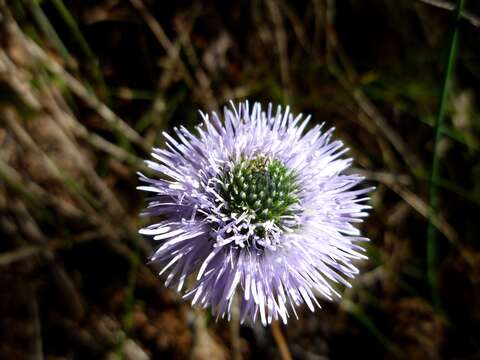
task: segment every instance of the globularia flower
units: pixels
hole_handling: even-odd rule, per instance
[[[332,287],[336,282],[349,286],[349,281],[359,272],[352,262],[365,257],[359,242],[366,240],[352,224],[360,221],[366,215],[365,194],[372,190],[353,188],[362,180],[360,176],[341,174],[353,161],[341,157],[346,151],[341,141],[331,141],[332,129],[322,132],[322,124],[305,131],[309,118],[291,115],[288,107],[283,111],[279,106],[273,115],[271,103],[264,112],[257,102],[251,109],[246,101],[237,107],[225,108],[223,123],[217,114],[201,114],[203,121],[194,134],[182,126],[175,129],[175,138],[165,133],[167,149],[153,149],[152,155],[155,161],[147,161],[148,166],[162,176],[154,179],[139,174],[141,181],[147,184],[138,189],[154,193],[144,214],[158,217],[159,222],[140,230],[141,234],[150,235],[161,243],[150,259],[163,267],[159,274],[166,274],[166,286],[172,285],[188,299],[211,309],[216,316],[229,318],[234,297],[238,295],[242,321],[260,319],[264,325],[280,317],[286,324],[290,309],[297,316],[295,307],[304,303],[314,312],[314,304],[321,307],[315,296],[322,295],[329,299],[340,294]],[[187,282],[192,288],[182,292]]]

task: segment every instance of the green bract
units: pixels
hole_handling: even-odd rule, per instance
[[[296,177],[293,171],[289,170],[283,163],[278,160],[260,156],[250,159],[243,159],[227,171],[221,180],[220,196],[226,201],[226,208],[233,213],[242,213],[246,211],[254,215],[260,222],[269,221],[273,221],[279,225],[280,218],[285,216],[292,215],[291,206],[300,202],[298,195],[298,187]]]

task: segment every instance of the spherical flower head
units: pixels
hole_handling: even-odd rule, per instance
[[[305,131],[310,117],[293,116],[287,107],[283,112],[280,106],[273,115],[271,103],[264,112],[258,102],[250,109],[248,101],[237,106],[224,107],[223,122],[215,112],[210,115],[201,113],[204,122],[196,128],[195,134],[183,127],[175,128],[175,138],[166,133],[166,149],[153,149],[152,156],[156,161],[147,161],[148,166],[160,175],[154,179],[138,174],[145,185],[137,188],[153,194],[144,215],[157,217],[159,222],[140,230],[141,234],[153,236],[160,243],[150,260],[161,265],[160,274],[166,276],[166,286],[173,286],[194,304],[210,307],[214,316],[230,318],[231,308],[235,297],[239,298],[241,321],[260,319],[263,325],[280,318],[286,323],[292,312],[297,318],[296,307],[304,303],[314,312],[315,305],[320,306],[317,295],[329,299],[341,295],[334,289],[336,282],[350,287],[349,281],[359,272],[352,262],[366,257],[359,243],[366,240],[353,225],[366,216],[365,196],[372,188],[359,189],[356,185],[363,181],[360,176],[343,174],[353,160],[341,157],[346,151],[341,141],[331,141],[333,129],[322,132],[323,123]],[[183,291],[188,283],[192,288]]]

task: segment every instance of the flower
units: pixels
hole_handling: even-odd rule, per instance
[[[159,222],[140,230],[141,234],[150,235],[161,244],[151,257],[151,261],[162,265],[161,275],[166,274],[166,286],[172,285],[194,304],[210,307],[213,315],[229,318],[235,295],[239,298],[241,321],[261,319],[263,325],[280,318],[286,323],[291,311],[297,318],[296,307],[304,302],[313,312],[315,303],[320,308],[316,295],[330,299],[340,295],[334,288],[335,282],[350,286],[349,282],[358,272],[352,261],[366,257],[359,242],[367,241],[353,225],[366,216],[365,195],[373,188],[357,189],[356,185],[364,179],[360,176],[342,174],[351,165],[353,159],[341,157],[347,150],[341,141],[331,141],[333,129],[322,132],[323,123],[305,131],[310,117],[293,116],[287,106],[283,113],[280,106],[273,115],[271,103],[265,112],[258,102],[250,109],[248,101],[237,106],[225,107],[223,122],[215,112],[210,115],[201,113],[203,121],[194,134],[182,126],[175,129],[175,138],[164,132],[167,149],[154,148],[152,154],[155,161],[147,161],[147,165],[162,176],[154,179],[138,174],[145,185],[137,188],[154,194],[144,214],[159,217]],[[192,285],[191,289],[182,291],[187,283]]]

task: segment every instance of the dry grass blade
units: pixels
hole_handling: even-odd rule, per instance
[[[35,295],[30,298],[33,318],[33,326],[35,330],[34,345],[33,347],[32,358],[30,359],[35,360],[33,359],[39,360],[44,359],[43,352],[42,335],[41,322],[37,298]]]
[[[414,173],[425,173],[424,168],[419,159],[408,147],[406,143],[388,122],[387,120],[365,94],[362,90],[355,86],[352,80],[357,78],[356,72],[338,40],[332,16],[326,16],[326,28],[327,42],[340,60],[341,65],[345,72],[345,74],[341,72],[339,68],[333,63],[329,65],[329,69],[333,76],[337,78],[339,82],[355,101],[360,109],[375,125],[378,132],[383,134],[396,151],[401,155],[404,160]],[[333,62],[333,57],[329,60]],[[360,121],[364,118],[359,117]]]
[[[191,14],[188,24],[184,21],[178,21],[179,38],[191,65],[194,71],[197,82],[203,94],[204,101],[208,109],[219,111],[219,106],[216,100],[211,87],[211,81],[199,60],[191,39],[191,32],[196,14]]]
[[[15,118],[15,114],[13,110],[9,109],[5,109],[3,112],[4,119],[9,127],[23,146],[30,151],[38,155],[44,168],[49,175],[63,184],[72,191],[72,193],[76,194],[78,202],[84,211],[91,214],[95,213],[95,211],[90,203],[84,198],[85,190],[72,179],[68,178],[50,157],[42,151],[28,133],[19,123]]]
[[[13,251],[7,252],[0,254],[0,267],[4,266],[8,266],[13,263],[26,259],[39,254],[42,250],[42,246],[36,245],[32,245],[17,249]]]
[[[42,61],[47,68],[55,74],[61,77],[65,82],[73,93],[83,100],[84,102],[94,110],[114,128],[112,129],[118,129],[123,136],[144,150],[146,151],[150,150],[145,147],[142,137],[139,134],[102,102],[98,98],[95,94],[90,91],[79,81],[62,68],[60,65],[53,60],[36,44],[32,40],[26,39],[26,45],[34,57]]]
[[[457,247],[465,260],[472,266],[475,264],[475,259],[471,252],[464,248],[460,242],[459,235],[451,225],[447,221],[437,214],[431,214],[433,213],[427,202],[408,189],[407,186],[411,186],[412,182],[412,178],[408,175],[394,174],[387,172],[380,172],[368,171],[361,169],[355,169],[355,172],[364,176],[369,180],[372,180],[384,184],[396,193],[413,209],[426,219],[430,219],[432,223],[445,237],[448,241]]]
[[[180,58],[180,53],[179,48],[172,43],[168,37],[160,24],[152,15],[145,6],[141,0],[130,0],[131,4],[139,11],[143,18],[145,22],[161,45],[172,59],[176,60]],[[188,72],[184,64],[180,61],[182,69],[182,74],[185,78],[186,83],[190,86],[194,87],[194,82],[192,76]]]
[[[277,48],[279,60],[283,91],[284,91],[284,101],[289,102],[291,95],[291,83],[289,67],[288,53],[287,42],[287,38],[285,28],[283,22],[282,14],[276,2],[272,0],[265,0],[270,13],[274,27],[274,32]]]
[[[372,120],[378,132],[381,132],[393,147],[401,156],[414,173],[424,173],[423,166],[417,156],[413,154],[399,134],[389,125],[387,120],[367,97],[362,90],[355,88],[346,76],[342,75],[339,71],[332,69],[332,74],[337,77],[337,78],[346,91],[348,91],[357,104],[360,110],[366,115],[368,119]],[[358,118],[362,120],[363,116]]]
[[[26,72],[19,69],[12,61],[4,50],[0,47],[0,78],[4,79],[5,82],[9,84],[16,93],[20,95],[22,100],[24,101],[26,105],[33,109],[38,109],[42,106],[38,101],[34,95],[31,87],[28,82],[28,76]]]
[[[6,27],[10,36],[30,54],[32,59],[38,62],[50,71],[61,78],[65,82],[72,92],[84,101],[89,106],[99,114],[104,120],[108,122],[113,129],[118,129],[125,138],[134,143],[144,150],[148,151],[144,144],[142,137],[139,134],[102,102],[101,102],[95,94],[87,89],[82,83],[69,73],[59,64],[54,60],[38,45],[24,34],[6,7],[2,7],[5,19]]]
[[[454,4],[450,2],[439,0],[416,0],[422,3],[427,4],[435,7],[443,9],[452,11],[455,10],[455,4]],[[478,17],[468,12],[464,11],[463,10],[461,17],[475,27],[480,27],[480,17]]]
[[[208,78],[204,72],[197,67],[196,68],[200,73],[199,75],[201,82],[199,87],[195,81],[195,80],[182,60],[180,56],[180,48],[173,43],[168,37],[160,24],[152,15],[145,6],[142,0],[130,0],[131,4],[137,9],[157,40],[167,53],[171,62],[170,66],[178,66],[181,75],[187,85],[204,104],[207,109],[214,109],[219,106],[216,103],[209,84]]]
[[[412,192],[403,187],[396,185],[391,184],[391,188],[399,195],[414,209],[423,216],[428,219],[431,210],[427,203],[418,196]],[[452,226],[437,214],[430,219],[435,226],[452,244],[458,245],[459,236]]]
[[[60,213],[73,217],[80,217],[82,214],[81,210],[75,206],[59,197],[56,197],[46,191],[37,184],[33,182],[28,182],[23,180],[21,175],[11,166],[0,158],[0,178],[12,189],[33,203],[52,204],[58,209]]]

